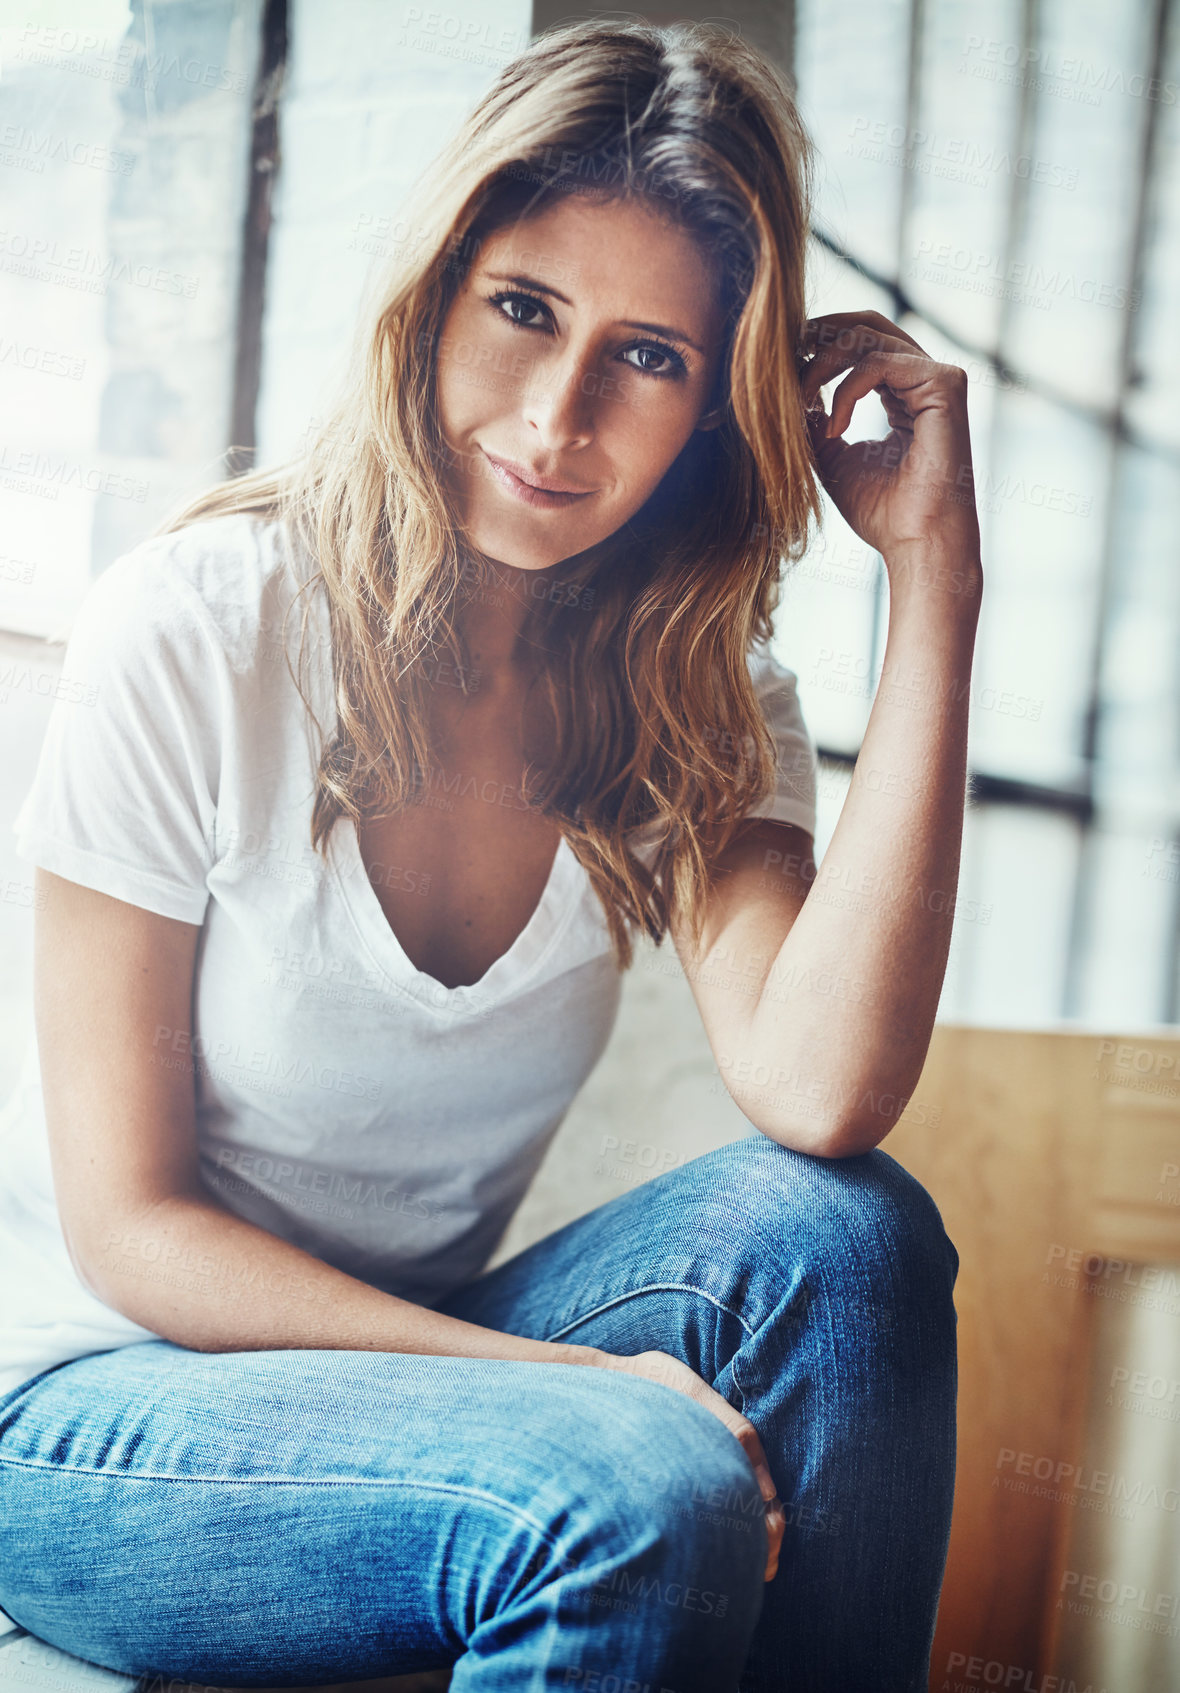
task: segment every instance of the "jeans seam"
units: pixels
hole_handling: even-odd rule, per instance
[[[681,1291],[694,1293],[704,1298],[720,1310],[733,1317],[741,1326],[749,1338],[757,1331],[750,1326],[742,1315],[705,1290],[682,1282],[651,1283],[631,1289],[596,1306],[544,1337],[548,1341],[553,1341],[591,1318],[634,1298],[656,1291]]]
[[[338,1487],[395,1487],[456,1495],[477,1500],[533,1530],[548,1544],[556,1548],[547,1530],[537,1520],[504,1501],[475,1489],[451,1484],[395,1478],[323,1477],[226,1477],[214,1475],[175,1476],[152,1472],[118,1472],[110,1470],[98,1470],[65,1464],[48,1464],[33,1460],[0,1458],[0,1465],[122,1481],[162,1482],[181,1485],[258,1486]]]
[[[806,1305],[810,1306],[811,1300],[810,1287],[805,1274],[801,1274],[796,1284],[789,1287],[777,1304],[771,1310],[763,1323],[757,1328],[756,1335],[760,1336],[768,1323],[774,1321],[787,1306],[793,1306],[802,1292]],[[743,1359],[743,1348],[739,1348],[733,1355],[729,1366],[732,1380],[742,1399],[740,1409],[744,1415],[751,1395],[742,1378],[742,1370],[739,1366]]]
[[[745,1388],[739,1376],[738,1363],[741,1353],[740,1347],[730,1359],[729,1366],[731,1378],[739,1396],[740,1403],[737,1408],[742,1415],[746,1415],[746,1409],[748,1398]]]

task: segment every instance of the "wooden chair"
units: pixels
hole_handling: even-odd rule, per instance
[[[1165,1311],[1180,1312],[1180,1041],[1176,1030],[1119,1034],[1057,1030],[1002,1030],[938,1025],[915,1098],[884,1147],[932,1192],[961,1260],[956,1290],[960,1367],[957,1476],[952,1533],[932,1658],[930,1687],[982,1683],[1002,1665],[1007,1685],[1040,1687],[1044,1677],[1073,1675],[1082,1686],[1089,1676],[1058,1660],[1064,1612],[1058,1608],[1072,1535],[1103,1493],[1104,1436],[1094,1374],[1097,1323],[1136,1300],[1163,1298]]]

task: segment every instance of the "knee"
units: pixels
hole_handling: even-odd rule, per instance
[[[848,1204],[862,1235],[877,1243],[876,1260],[891,1270],[907,1271],[931,1286],[944,1287],[949,1299],[959,1269],[959,1255],[947,1232],[938,1205],[927,1188],[886,1151],[878,1147],[856,1158],[838,1162],[854,1167],[846,1173]]]
[[[730,1144],[712,1156],[725,1167],[701,1172],[707,1188],[726,1203],[729,1214],[754,1235],[757,1249],[777,1251],[796,1273],[821,1269],[825,1280],[844,1271],[856,1279],[899,1288],[917,1282],[929,1289],[944,1289],[949,1299],[958,1273],[959,1257],[933,1196],[920,1181],[880,1147],[851,1158],[825,1159],[780,1146],[759,1132]]]
[[[847,1230],[854,1235],[871,1262],[878,1259],[885,1265],[910,1266],[925,1277],[937,1271],[947,1277],[948,1287],[953,1286],[959,1266],[959,1256],[945,1229],[940,1209],[928,1189],[891,1155],[879,1147],[851,1159],[821,1161],[839,1187],[838,1211],[847,1217]]]

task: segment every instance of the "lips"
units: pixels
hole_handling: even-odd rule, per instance
[[[585,497],[594,490],[571,489],[549,479],[540,482],[530,479],[536,474],[524,466],[500,459],[482,449],[490,467],[494,478],[511,494],[524,503],[542,508],[565,506]]]

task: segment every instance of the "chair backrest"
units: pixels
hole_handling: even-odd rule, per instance
[[[920,1083],[902,1119],[882,1145],[933,1194],[961,1260],[955,1300],[959,1318],[959,1444],[954,1519],[931,1667],[931,1689],[1025,1669],[1015,1685],[1040,1687],[1042,1676],[1060,1673],[1061,1597],[1070,1541],[1086,1506],[1109,1509],[1120,1478],[1086,1465],[1081,1455],[1089,1445],[1096,1314],[1159,1300],[1152,1308],[1180,1314],[1180,1031],[1108,1034],[1064,1030],[999,1030],[938,1024]]]

